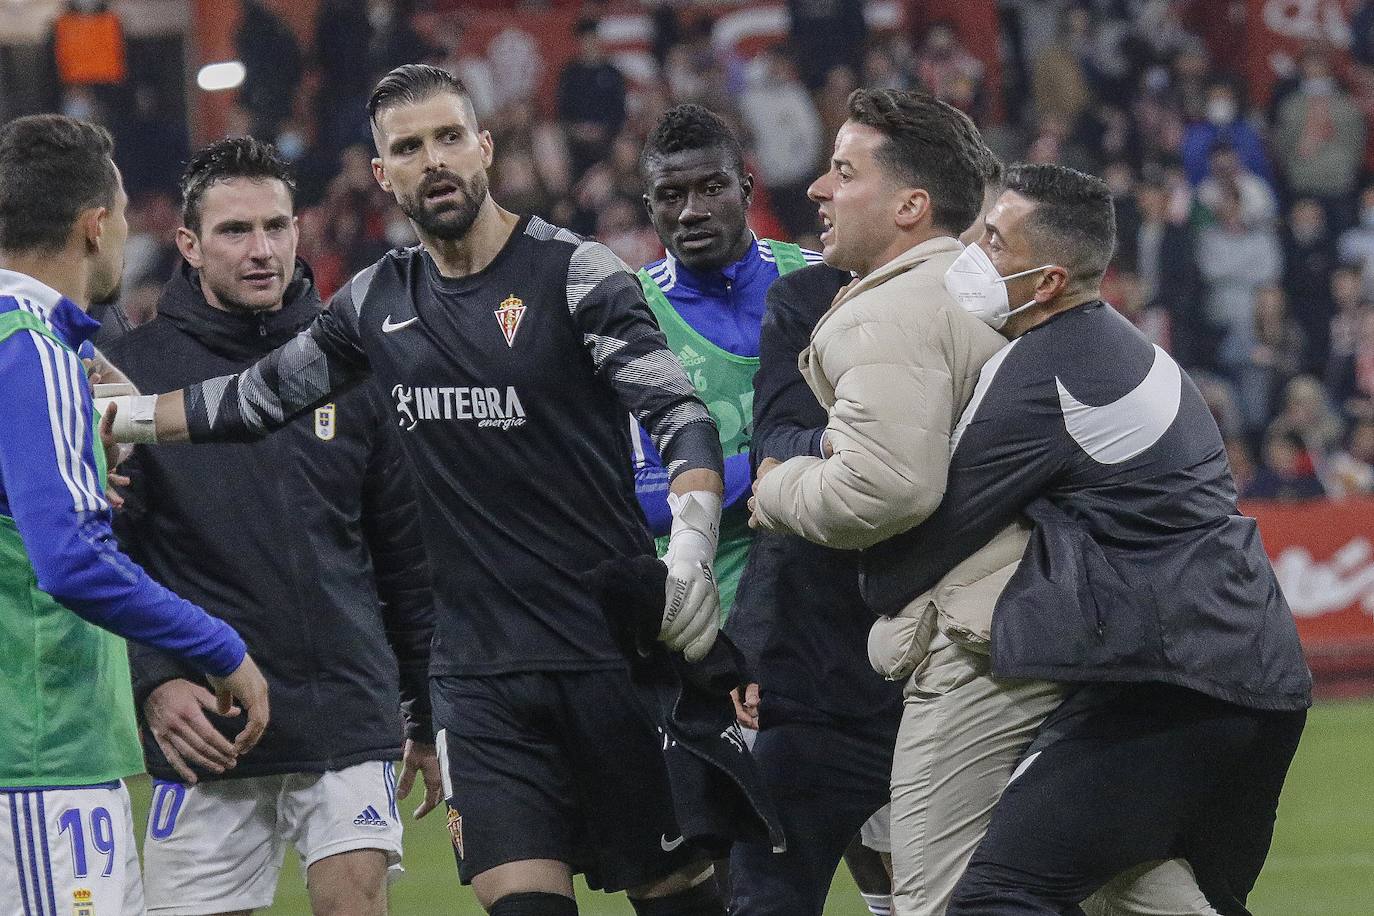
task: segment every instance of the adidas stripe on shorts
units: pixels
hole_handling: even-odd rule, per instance
[[[87,787],[36,789],[0,789],[0,916],[104,916],[108,914],[143,916],[144,904],[128,793],[120,782]]]
[[[298,850],[303,871],[318,860],[347,851],[369,849],[385,851],[394,875],[399,869],[402,847],[402,828],[396,798],[395,776],[391,763],[371,761],[333,772],[285,774],[201,782],[193,787],[155,780],[144,848],[144,872],[149,915],[158,916],[196,916],[269,907],[272,902],[288,844]]]

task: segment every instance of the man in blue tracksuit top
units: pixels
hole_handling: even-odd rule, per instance
[[[768,288],[778,276],[820,260],[820,256],[789,243],[754,238],[744,218],[751,201],[752,179],[744,170],[740,143],[716,115],[697,105],[681,105],[667,113],[647,142],[640,162],[646,181],[645,204],[668,254],[639,272],[647,301],[675,354],[717,423],[725,457],[725,493],[715,568],[723,616],[729,613],[751,540],[746,505],[752,480],[749,455],[752,422],[753,378],[758,366],[759,336]],[[641,431],[636,438],[636,492],[653,535],[667,536],[672,521],[668,503],[668,472],[648,437]],[[666,547],[666,538],[659,543],[660,555]]]
[[[793,245],[754,237],[745,222],[752,190],[738,141],[718,117],[698,105],[672,108],[647,140],[640,162],[646,184],[645,205],[669,255],[639,271],[645,294],[671,347],[717,423],[725,457],[725,491],[716,566],[723,612],[738,607],[727,629],[748,658],[754,680],[738,708],[740,723],[761,731],[753,753],[787,832],[787,852],[777,855],[764,844],[736,844],[730,858],[730,913],[744,916],[820,914],[841,853],[866,817],[886,801],[901,689],[880,679],[867,664],[865,636],[872,619],[858,594],[857,556],[816,547],[789,535],[750,536],[746,506],[753,475],[751,453],[785,459],[795,451],[818,452],[826,415],[796,370],[797,355],[847,275],[821,265],[819,255]],[[668,532],[667,475],[646,436],[639,435],[635,489],[653,534]],[[882,879],[865,882],[874,900],[887,899],[886,877],[876,857],[869,865]],[[786,286],[786,303],[769,305]]]

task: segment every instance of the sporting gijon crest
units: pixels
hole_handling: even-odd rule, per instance
[[[513,347],[513,343],[526,309],[522,300],[511,293],[494,312],[509,348]]]

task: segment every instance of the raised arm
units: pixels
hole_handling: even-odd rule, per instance
[[[292,418],[324,402],[328,397],[362,379],[370,369],[358,333],[358,310],[352,294],[357,278],[337,293],[327,308],[301,333],[237,375],[214,378],[170,393],[115,399],[114,437],[117,441],[151,443],[229,441],[253,441],[286,425]]]

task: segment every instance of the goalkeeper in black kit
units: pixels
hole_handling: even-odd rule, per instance
[[[658,736],[637,710],[624,663],[582,575],[607,558],[654,552],[633,488],[629,410],[654,439],[671,477],[672,528],[661,640],[693,661],[706,655],[716,636],[720,608],[712,571],[721,505],[721,451],[717,429],[661,335],[633,273],[605,247],[538,219],[505,211],[487,193],[493,146],[461,82],[440,68],[406,64],[381,79],[368,104],[377,152],[373,174],[411,218],[423,244],[391,253],[347,282],[309,329],[239,375],[218,378],[168,394],[134,396],[117,403],[116,436],[125,441],[240,441],[264,436],[368,375],[387,392],[420,488],[426,542],[435,574],[436,628],[430,674],[437,739],[460,877],[495,916],[562,916],[577,913],[571,875],[583,872],[592,888],[626,892],[640,915],[723,914],[706,855],[678,830]]]

